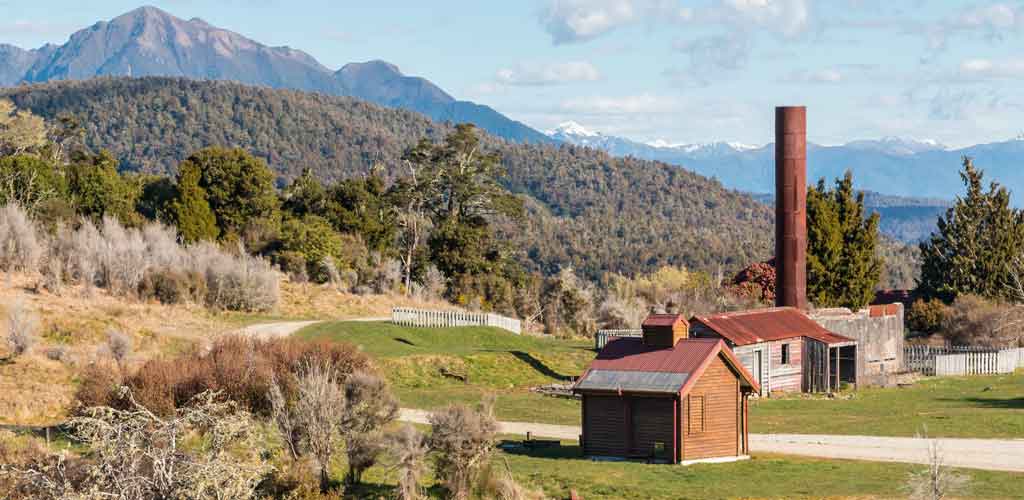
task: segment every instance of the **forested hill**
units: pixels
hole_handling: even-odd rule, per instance
[[[451,125],[435,123],[416,113],[376,106],[350,98],[246,86],[234,83],[163,78],[125,79],[121,78],[40,84],[0,90],[0,97],[9,97],[18,105],[50,119],[67,112],[84,124],[88,148],[109,150],[122,160],[122,168],[168,174],[191,152],[209,145],[239,146],[265,159],[286,180],[309,168],[328,181],[365,173],[371,165],[380,164],[392,173],[401,169],[401,154],[423,136],[438,140],[451,130]],[[510,241],[528,264],[550,273],[568,264],[596,279],[604,271],[631,273],[651,270],[663,264],[681,264],[708,271],[736,269],[769,256],[773,236],[771,210],[746,195],[725,189],[717,182],[667,164],[629,158],[614,158],[602,152],[580,147],[511,143],[486,135],[485,144],[500,151],[509,173],[503,184],[510,190],[527,196],[530,213],[524,231],[508,230]]]

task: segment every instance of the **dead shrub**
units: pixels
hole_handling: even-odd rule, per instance
[[[385,440],[385,449],[393,470],[397,471],[398,479],[398,494],[399,500],[417,500],[423,497],[420,483],[426,464],[425,460],[429,449],[427,437],[410,424],[404,424],[398,432],[388,435]]]
[[[343,378],[356,371],[370,369],[369,358],[354,346],[346,343],[308,342],[285,338],[266,341],[259,341],[237,336],[226,336],[215,341],[207,352],[193,351],[176,357],[151,359],[124,377],[124,384],[130,388],[139,403],[160,415],[167,415],[203,392],[216,391],[224,398],[235,402],[251,413],[268,417],[274,412],[270,397],[271,386],[276,382],[286,401],[293,401],[296,393],[296,375],[307,363],[326,363]],[[82,374],[83,385],[93,372]],[[82,401],[83,406],[97,406]]]
[[[117,388],[121,386],[123,381],[118,369],[108,363],[90,363],[84,367],[78,377],[80,381],[75,393],[75,400],[80,408],[107,406],[112,406]]]
[[[241,247],[238,256],[222,254],[206,261],[205,273],[208,293],[206,299],[206,304],[211,307],[221,309],[252,312],[270,310],[278,304],[280,297],[278,273],[264,259],[247,255]]]
[[[316,462],[319,470],[321,492],[326,493],[330,487],[329,472],[330,462],[338,444],[338,432],[337,423],[340,419],[345,405],[344,391],[336,373],[325,363],[310,363],[302,371],[298,378],[297,388],[298,392],[295,404],[299,424],[305,431],[304,444]]]
[[[13,203],[9,203],[0,208],[0,269],[7,272],[18,271],[31,273],[36,271],[45,249],[38,232],[27,212],[19,206]]]
[[[345,440],[349,469],[347,480],[349,484],[360,484],[364,472],[376,463],[378,457],[383,450],[381,432],[384,426],[396,419],[398,415],[398,402],[391,393],[383,379],[375,375],[362,371],[357,371],[347,377],[344,384],[345,404],[340,423],[342,434]]]
[[[204,275],[195,271],[165,267],[147,271],[139,285],[138,294],[140,298],[144,300],[155,299],[163,304],[169,305],[193,302],[203,302],[206,295],[206,283]]]
[[[37,342],[39,325],[38,320],[34,313],[28,309],[23,300],[19,299],[9,306],[7,311],[6,326],[7,332],[6,341],[12,358],[20,356],[25,353]]]
[[[941,333],[952,344],[990,347],[994,348],[1017,347],[1023,340],[1020,327],[1024,320],[1024,307],[991,301],[979,296],[967,294],[957,297],[943,323]]]
[[[132,351],[133,344],[131,338],[126,334],[117,330],[108,330],[107,348],[111,356],[117,364],[119,368],[123,370],[126,362]]]
[[[67,347],[60,345],[52,346],[46,348],[44,352],[45,356],[49,359],[53,361],[64,361],[67,356]]]
[[[431,414],[429,419],[431,426],[430,448],[437,453],[435,468],[436,475],[442,482],[453,499],[462,500],[469,498],[481,470],[488,462],[492,454],[497,424],[493,414],[493,401],[486,401],[475,409],[462,405],[453,405]]]
[[[479,496],[483,498],[488,498],[498,500],[542,500],[546,498],[542,491],[529,489],[516,482],[506,461],[504,471],[493,465],[488,467],[482,475]]]

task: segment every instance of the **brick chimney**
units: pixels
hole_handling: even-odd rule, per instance
[[[776,231],[775,250],[777,271],[776,305],[806,309],[806,257],[807,235],[806,206],[806,107],[776,107],[776,125],[775,159],[776,165]]]
[[[643,337],[643,342],[650,347],[663,348],[673,348],[677,342],[688,337],[689,324],[682,314],[652,314],[645,319],[642,325]]]

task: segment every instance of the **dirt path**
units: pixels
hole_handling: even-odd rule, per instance
[[[256,324],[245,327],[236,331],[238,334],[264,340],[288,336],[308,326],[322,322],[322,320],[310,320],[308,321],[294,321]],[[385,321],[390,320],[390,317],[367,317],[363,318],[348,318],[342,320],[344,321],[364,322]]]
[[[913,438],[824,435],[751,434],[751,452],[811,456],[815,457],[910,463],[927,463],[929,441]],[[958,439],[937,439],[945,463],[951,466],[1017,472],[1024,472],[1024,440]],[[580,427],[520,422],[499,422],[500,433],[524,435],[529,432],[536,436],[576,441],[581,433]],[[422,410],[402,409],[400,419],[408,422],[426,424],[429,412]]]

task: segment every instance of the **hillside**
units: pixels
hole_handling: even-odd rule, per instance
[[[110,149],[126,169],[169,174],[190,152],[209,145],[240,146],[267,160],[284,182],[308,168],[324,179],[333,180],[364,173],[373,164],[382,164],[391,175],[402,171],[400,154],[423,136],[437,140],[450,130],[449,125],[435,123],[415,113],[384,108],[350,98],[244,86],[236,83],[163,78],[142,78],[58,82],[0,90],[0,96],[10,97],[17,105],[49,118],[65,112],[77,116],[85,126],[87,147]],[[711,271],[736,269],[769,256],[773,236],[771,210],[751,197],[726,189],[717,182],[670,165],[631,158],[619,159],[587,147],[517,144],[486,135],[484,143],[502,154],[508,175],[504,182],[508,190],[525,195],[530,213],[524,231],[508,227],[508,241],[530,267],[552,273],[562,266],[573,266],[595,279],[604,271],[630,273],[652,270],[666,263]]]
[[[348,64],[336,72],[324,66],[306,52],[289,47],[272,47],[196,18],[184,20],[155,7],[140,7],[108,21],[101,21],[74,33],[66,43],[28,50],[0,43],[0,86],[66,80],[82,80],[102,76],[162,76],[233,81],[275,88],[284,88],[338,95],[352,96],[386,106],[416,111],[439,121],[468,122],[506,139],[539,143],[552,142],[548,137],[483,105],[457,100],[428,80],[402,74],[396,66],[382,61]]]

